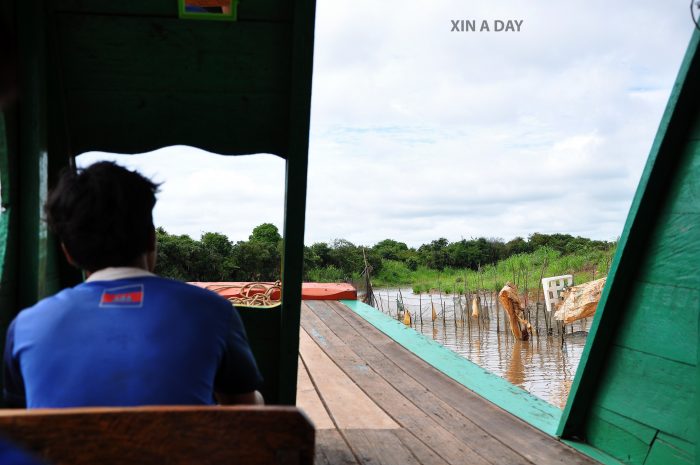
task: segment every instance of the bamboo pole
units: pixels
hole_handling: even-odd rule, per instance
[[[422,291],[419,291],[419,307],[420,321],[421,327],[423,326],[422,309]]]

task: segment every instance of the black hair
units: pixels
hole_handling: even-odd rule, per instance
[[[143,253],[150,251],[153,232],[152,210],[155,205],[158,185],[135,171],[131,171],[112,162],[103,161],[77,171],[67,169],[62,173],[56,186],[50,193],[44,208],[49,228],[61,241],[77,266],[90,272],[112,266],[130,266]]]

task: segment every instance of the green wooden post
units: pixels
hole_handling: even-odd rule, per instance
[[[4,350],[5,333],[10,322],[17,312],[17,246],[18,240],[16,214],[13,202],[16,184],[16,172],[13,167],[16,160],[16,129],[14,115],[14,111],[10,110],[6,113],[0,112],[0,176],[2,204],[0,211],[0,349]]]
[[[18,202],[19,224],[18,302],[20,307],[31,305],[47,293],[45,278],[46,274],[48,231],[42,219],[42,209],[48,190],[47,101],[46,56],[46,20],[43,0],[27,0],[17,3],[17,17],[20,64],[21,98],[21,110],[19,116]]]
[[[295,405],[296,398],[297,360],[298,362],[301,295],[307,174],[311,86],[313,55],[313,38],[315,11],[315,0],[296,0],[295,5],[293,23],[292,76],[290,102],[290,124],[289,149],[287,154],[284,235],[284,250],[282,272],[282,303],[280,353],[280,381],[279,402],[283,404]]]
[[[10,201],[12,197],[10,187],[14,185],[11,176],[14,172],[10,167],[10,146],[9,137],[11,130],[8,126],[4,111],[0,111],[0,197],[2,201],[0,208],[0,307],[4,324],[7,320],[7,316],[12,316],[12,309],[15,305],[14,300],[14,260],[11,259],[11,255],[15,248],[16,244],[10,236],[10,223],[13,211]]]

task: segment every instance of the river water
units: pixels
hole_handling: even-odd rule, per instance
[[[472,302],[467,305],[464,295],[458,300],[451,295],[438,293],[414,295],[411,289],[375,289],[376,308],[395,318],[400,318],[402,305],[412,314],[412,328],[427,337],[553,405],[563,409],[586,341],[586,336],[591,320],[582,320],[566,326],[563,330],[553,321],[550,326],[552,335],[548,335],[544,305],[540,306],[538,316],[534,314],[536,305],[531,303],[530,321],[534,328],[537,321],[540,336],[534,336],[528,341],[515,340],[510,332],[505,312],[500,306],[496,309],[495,294],[482,294],[479,318],[471,318]],[[432,322],[432,309],[434,305],[438,318]]]

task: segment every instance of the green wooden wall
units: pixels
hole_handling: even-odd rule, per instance
[[[697,53],[699,35],[697,31],[692,39],[629,215],[607,286],[600,304],[559,431],[563,438],[585,442],[624,463],[644,465],[694,464],[698,437],[698,334],[700,303],[700,58]]]

